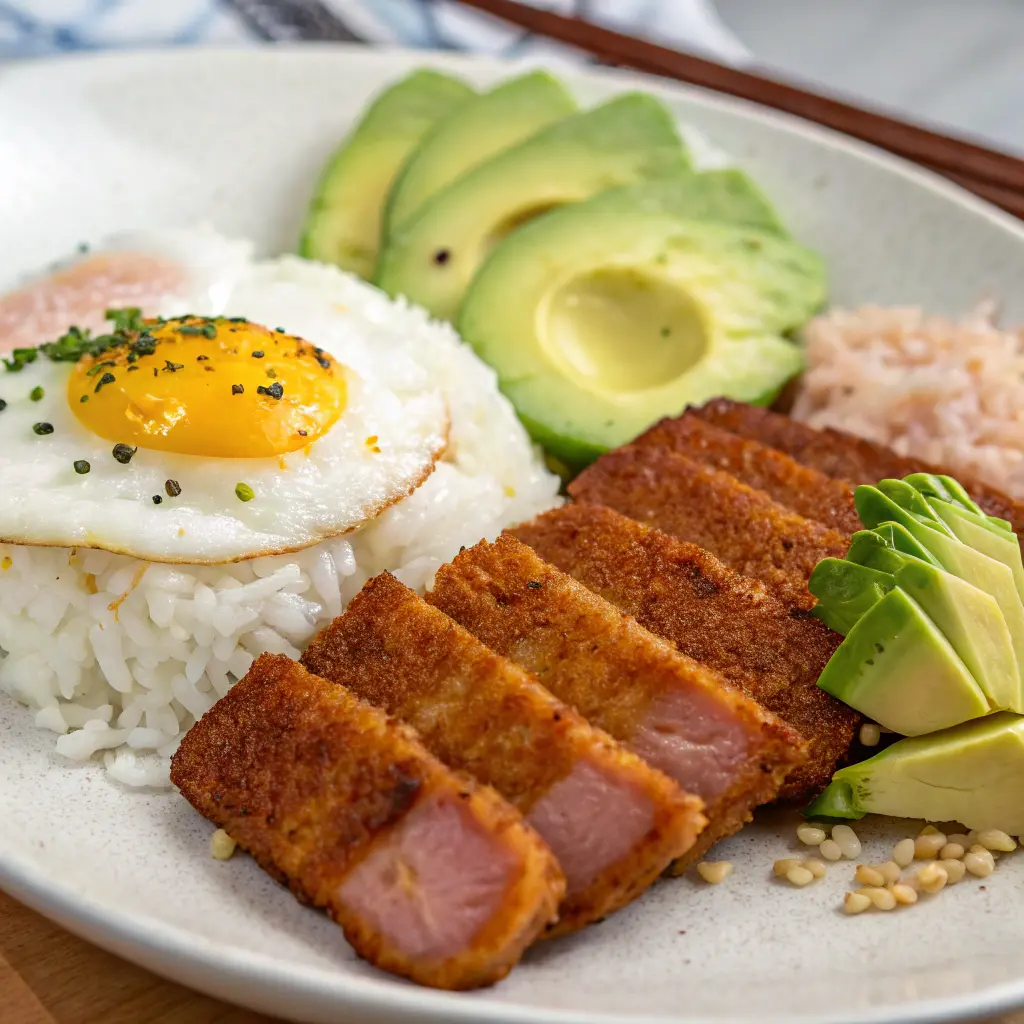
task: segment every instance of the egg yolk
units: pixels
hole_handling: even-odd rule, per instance
[[[185,317],[173,320],[145,321],[141,330],[117,332],[105,352],[78,360],[69,378],[68,400],[79,421],[91,432],[112,441],[185,455],[232,458],[256,458],[280,455],[303,448],[327,432],[343,412],[346,400],[345,370],[322,350],[295,336],[241,319]]]

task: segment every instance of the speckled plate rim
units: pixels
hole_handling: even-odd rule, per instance
[[[290,965],[284,970],[272,956],[223,948],[205,937],[146,914],[115,910],[38,869],[29,859],[6,852],[0,832],[0,885],[7,893],[82,938],[172,980],[254,1010],[293,1018],[298,997],[304,1021],[351,1020],[364,1024],[395,1019],[396,1012],[409,1022],[444,1024],[457,1021],[505,1024],[721,1024],[734,1020],[750,1024],[751,1017],[667,1016],[600,1014],[533,1007],[403,985],[385,977],[374,979],[339,972],[328,985],[317,970]],[[930,192],[988,222],[1024,247],[1024,224],[944,178],[866,144],[792,116],[704,90],[620,69],[573,70],[567,77],[614,82],[624,88],[640,88],[767,125],[779,134],[799,137],[822,148],[840,152]],[[773,1015],[760,1018],[766,1024],[803,1020],[833,1024],[921,1024],[997,1014],[1024,1005],[1024,971],[1019,979],[987,987],[980,992],[880,1007],[868,1011]],[[70,55],[51,59],[49,64],[72,68],[87,78],[92,69],[145,55],[148,61],[177,62],[222,56],[265,60],[269,51],[197,46],[189,50]],[[513,69],[523,64],[484,57],[417,51],[416,56],[433,66],[457,71]],[[305,44],[273,47],[273,58],[299,61],[311,50],[366,57],[365,46],[340,44]],[[14,61],[0,68],[0,97],[7,81],[37,62]],[[399,48],[380,48],[375,55],[383,66],[410,52]]]

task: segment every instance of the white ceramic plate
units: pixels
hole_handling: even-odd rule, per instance
[[[966,882],[905,912],[845,918],[837,910],[853,866],[834,866],[825,881],[800,892],[770,881],[771,862],[792,849],[794,816],[774,812],[723,845],[716,854],[736,862],[735,874],[718,888],[685,879],[661,883],[631,908],[576,937],[541,946],[501,986],[468,996],[422,990],[382,975],[355,959],[336,927],[296,902],[243,856],[221,863],[208,856],[209,827],[174,793],[145,794],[117,789],[98,768],[69,766],[52,753],[52,735],[34,730],[30,714],[0,696],[0,886],[74,931],[151,969],[210,993],[297,1020],[379,1022],[562,1022],[935,1020],[999,1010],[1024,999],[1024,854],[1004,860],[988,883]],[[0,286],[89,240],[119,229],[209,221],[225,233],[252,236],[267,254],[292,247],[315,173],[369,94],[422,62],[455,69],[482,83],[513,70],[497,62],[333,48],[250,52],[199,51],[80,59],[0,68]],[[922,303],[937,311],[958,312],[987,296],[1000,297],[1009,320],[1024,322],[1024,232],[1021,225],[928,175],[801,123],[694,91],[609,71],[582,75],[573,82],[584,100],[636,85],[659,92],[677,113],[752,170],[799,237],[825,252],[831,270],[835,302]],[[906,826],[876,822],[865,826],[866,855],[877,861]]]

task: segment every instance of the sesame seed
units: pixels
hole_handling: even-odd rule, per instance
[[[0,412],[2,412],[7,407],[7,403],[4,399],[0,398]]]
[[[112,454],[115,460],[122,464],[129,464],[138,449],[122,443],[117,443],[112,450]]]
[[[169,479],[165,481],[165,491],[169,497],[178,497],[181,493],[181,488],[179,483],[173,479]]]
[[[239,395],[244,394],[244,386],[240,384],[233,384],[231,389],[233,395]]]
[[[905,838],[896,844],[893,850],[892,859],[899,867],[906,867],[914,860],[915,850],[915,844],[913,839],[909,838]]]
[[[809,823],[805,823],[798,826],[796,832],[798,840],[805,845],[820,847],[827,837],[826,832],[821,828],[815,825]]]
[[[264,358],[265,354],[263,350],[256,350],[252,352],[252,358],[260,359]]]
[[[73,465],[76,473],[80,475],[84,475],[89,473],[91,469],[91,466],[89,462],[84,460],[76,460]]]
[[[163,497],[158,494],[152,496],[152,500],[155,505],[160,505],[163,501]]]
[[[842,908],[845,914],[852,915],[861,913],[869,909],[872,904],[871,898],[859,892],[846,892]]]
[[[38,422],[33,425],[32,429],[35,434],[41,436],[52,434],[54,431],[53,425],[47,422]]]
[[[976,843],[991,851],[1004,852],[1013,852],[1017,846],[1017,842],[1005,832],[997,829],[990,829],[979,832],[976,837]]]
[[[212,857],[219,860],[228,860],[233,854],[237,845],[236,841],[230,837],[227,832],[222,829],[218,829],[211,835],[210,846],[210,852]]]
[[[724,860],[723,862],[700,862],[697,866],[697,870],[701,878],[706,882],[710,884],[719,884],[733,872],[733,864]]]

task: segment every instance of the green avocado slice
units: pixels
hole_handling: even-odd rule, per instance
[[[418,70],[384,91],[368,107],[361,120],[335,151],[320,175],[300,239],[299,252],[303,257],[337,265],[366,279],[373,275],[380,245],[382,208],[393,177],[418,141],[430,127],[475,94],[469,86],[454,77],[431,70]]]
[[[918,603],[897,587],[876,602],[857,622],[827,664],[817,683],[821,688],[891,731],[904,735],[917,736],[988,714],[991,709],[984,693],[956,651]]]
[[[522,225],[555,208],[584,200],[603,190],[655,176],[687,172],[690,160],[673,118],[662,104],[646,94],[629,92],[593,109],[564,119],[476,166],[433,197],[408,223],[396,227],[382,253],[375,282],[392,296],[403,295],[440,319],[453,320],[474,275],[488,254]]]
[[[904,482],[910,485],[927,499],[936,498],[952,503],[961,505],[966,509],[978,514],[983,514],[981,510],[958,481],[949,476],[924,473],[915,473],[905,477]]]
[[[995,599],[1011,635],[1018,667],[1018,677],[1024,680],[1024,605],[1018,592],[1014,575],[1009,567],[957,539],[943,521],[914,515],[882,493],[879,488],[863,485],[855,489],[855,503],[862,522],[870,528],[891,521],[904,527],[918,543],[928,550],[945,570],[989,594]]]
[[[541,129],[574,113],[577,104],[562,84],[546,71],[536,71],[502,83],[493,89],[460,105],[427,133],[405,163],[392,185],[384,211],[383,236],[388,239],[396,228],[408,222],[427,201],[461,176],[490,157],[521,142]]]
[[[958,505],[936,499],[929,499],[929,503],[938,515],[959,540],[978,551],[1008,566],[1013,575],[1018,594],[1024,603],[1024,567],[1019,540],[1013,532],[1007,532],[997,527],[991,517],[974,513]]]
[[[917,602],[953,646],[987,697],[991,708],[1023,711],[1019,672],[1012,638],[999,606],[991,595],[939,567],[930,557],[924,559],[897,549],[882,534],[887,526],[890,538],[902,533],[914,544],[903,529],[895,524],[887,524],[873,531],[862,531],[854,535],[847,559],[887,575],[893,586],[898,586]]]
[[[894,579],[897,586],[916,601],[953,647],[985,695],[990,709],[1024,710],[1017,659],[1008,627],[997,603],[990,595],[954,575],[908,556],[900,556],[904,563],[895,574]]]
[[[847,559],[885,571],[896,571],[887,567],[896,564],[887,556],[886,552],[894,552],[908,555],[932,565],[939,566],[938,560],[922,545],[913,536],[905,527],[898,523],[883,522],[873,529],[856,533],[852,539]],[[883,564],[876,564],[872,559],[882,559]]]
[[[800,348],[780,335],[808,316],[825,298],[824,274],[820,258],[795,242],[763,229],[700,219],[710,210],[722,215],[724,206],[707,201],[719,186],[697,174],[671,180],[656,180],[604,193],[588,201],[554,211],[515,232],[495,251],[474,280],[456,323],[463,337],[498,374],[500,384],[536,441],[572,465],[586,464],[602,452],[629,441],[660,418],[720,395],[750,402],[780,389],[803,365]],[[754,204],[744,203],[737,217],[760,217]]]
[[[838,770],[827,790],[803,812],[810,817],[860,818],[869,813],[937,821],[954,821],[969,829],[1001,829],[1014,836],[1024,832],[1024,717],[1008,712],[1002,712],[925,736],[900,740],[868,760]]]
[[[823,621],[830,629],[844,636],[848,635],[859,619],[895,586],[895,578],[888,573],[843,559],[825,558],[817,564],[809,580],[808,589],[818,600],[811,613]]]

